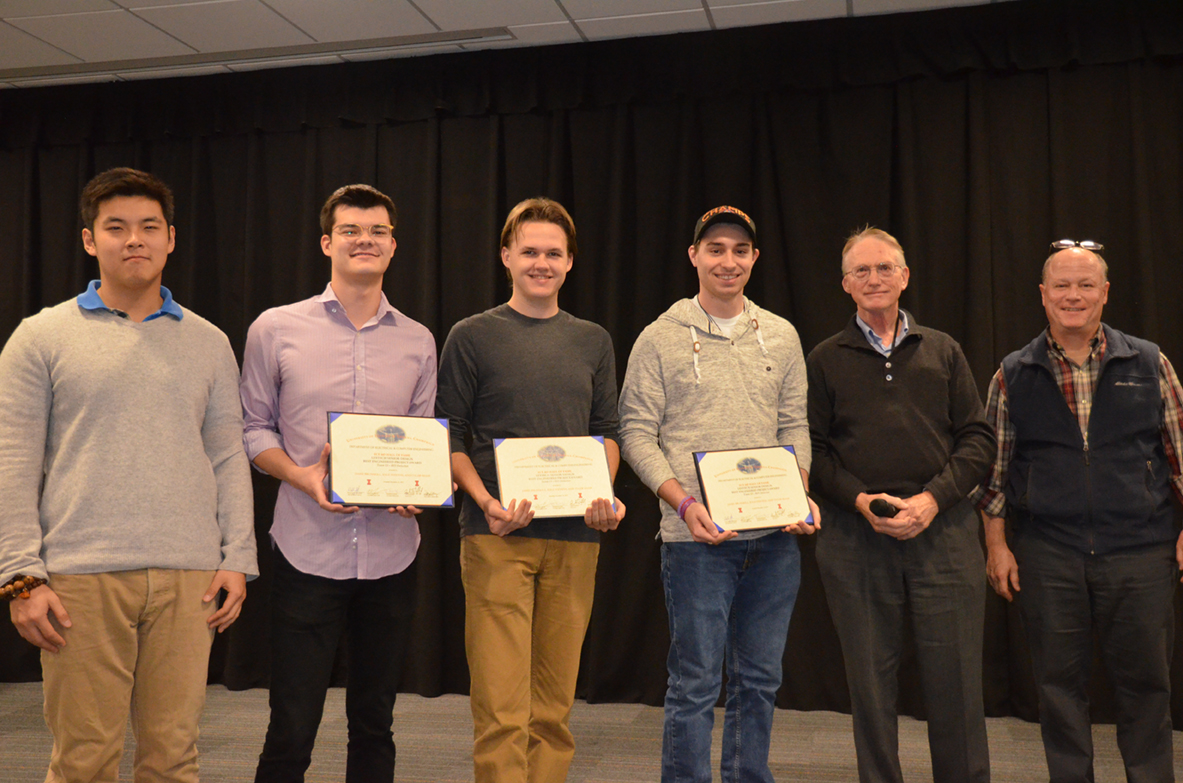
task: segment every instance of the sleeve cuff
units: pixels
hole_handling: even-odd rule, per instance
[[[254,459],[262,452],[272,448],[284,449],[283,440],[279,433],[271,430],[256,430],[244,433],[243,440],[244,449],[253,466]]]
[[[223,560],[218,567],[218,570],[235,572],[244,574],[249,582],[259,575],[256,559],[253,555],[242,552],[236,552],[234,553],[224,553]]]

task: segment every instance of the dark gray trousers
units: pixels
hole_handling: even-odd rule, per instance
[[[816,554],[826,597],[841,643],[851,698],[855,741],[860,783],[901,783],[897,725],[898,669],[907,617],[914,631],[927,719],[934,783],[989,783],[989,759],[982,693],[982,654],[986,580],[978,517],[968,502],[964,501],[937,516],[927,530],[912,540],[901,541],[875,532],[861,515],[823,505]]]
[[[1028,532],[1015,537],[1015,552],[1019,567],[1019,604],[1032,657],[1039,696],[1041,728],[1051,783],[1090,783],[1094,780],[1092,736],[1087,689],[1093,655],[1093,629],[1099,636],[1103,661],[1114,683],[1117,708],[1117,739],[1129,783],[1167,783],[1174,780],[1173,770],[1169,656],[1173,647],[1173,597],[1178,573],[1173,542],[1103,555],[1084,555]]]

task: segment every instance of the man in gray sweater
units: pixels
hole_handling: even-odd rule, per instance
[[[23,638],[41,648],[46,720],[55,740],[46,781],[116,781],[129,713],[136,740],[136,780],[198,781],[196,744],[213,632],[225,630],[239,616],[248,576],[257,575],[249,466],[242,447],[237,365],[227,338],[216,327],[175,303],[160,278],[175,241],[172,194],[158,178],[132,169],[112,169],[92,179],[82,194],[83,246],[98,262],[100,277],[81,295],[22,321],[0,354],[0,480],[8,496],[0,521],[0,584],[19,585],[10,592],[10,617]]]
[[[807,421],[805,364],[797,332],[788,321],[761,309],[742,295],[757,256],[755,223],[738,208],[724,206],[708,211],[699,219],[688,254],[701,282],[698,297],[680,300],[641,333],[631,354],[620,398],[621,452],[641,480],[661,498],[662,575],[671,632],[662,757],[662,783],[709,783],[713,708],[718,698],[724,659],[729,667],[721,762],[722,780],[773,783],[768,761],[771,726],[789,622],[800,582],[800,555],[794,535],[815,532],[821,516],[810,500],[813,525],[802,520],[784,528],[737,532],[717,528],[701,498],[692,452],[785,445],[794,447],[807,486],[811,452]]]

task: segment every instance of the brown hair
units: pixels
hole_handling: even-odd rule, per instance
[[[87,183],[82,192],[80,202],[80,212],[84,226],[92,232],[101,204],[114,198],[140,196],[156,201],[160,206],[167,225],[173,225],[175,208],[172,191],[160,179],[151,174],[132,168],[121,167],[110,169],[95,176]]]
[[[319,218],[322,234],[328,235],[332,232],[335,209],[339,206],[355,207],[362,209],[385,207],[389,216],[389,221],[392,226],[397,226],[397,210],[392,199],[372,186],[364,184],[351,184],[339,188],[332,193],[321,209]]]
[[[520,201],[509,213],[500,236],[500,248],[508,248],[519,232],[522,225],[528,222],[545,222],[554,224],[560,227],[566,235],[568,254],[573,258],[577,252],[576,230],[573,220],[567,210],[556,201],[541,196]]]

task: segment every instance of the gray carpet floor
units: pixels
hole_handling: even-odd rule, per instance
[[[571,783],[641,783],[658,780],[662,716],[660,708],[632,705],[590,705],[578,702],[571,717],[578,748],[567,780]],[[400,694],[395,712],[395,737],[398,748],[396,781],[431,783],[465,783],[471,780],[471,723],[466,696],[430,698]],[[857,780],[850,717],[839,713],[778,711],[772,740],[771,767],[777,781],[800,783],[846,783]],[[230,692],[219,686],[210,686],[200,742],[202,779],[207,783],[250,781],[268,721],[267,690]],[[40,684],[0,684],[0,783],[34,783],[43,780],[51,742],[42,718]],[[1037,725],[1010,718],[987,720],[994,783],[1035,783],[1048,780]],[[345,741],[344,691],[335,688],[330,692],[307,783],[343,781]],[[900,757],[908,783],[932,782],[924,722],[900,718]],[[1097,783],[1125,782],[1112,726],[1095,726]],[[1175,775],[1183,782],[1183,733],[1175,732]],[[132,743],[129,735],[121,779],[130,780]],[[717,717],[715,750],[717,759],[720,713]]]

